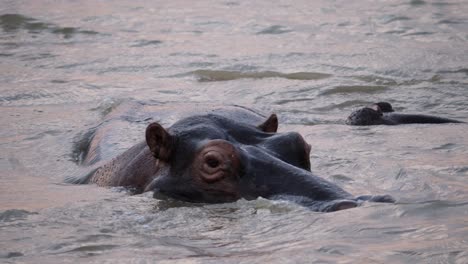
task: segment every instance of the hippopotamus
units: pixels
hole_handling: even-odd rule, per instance
[[[391,104],[387,102],[379,102],[369,106],[365,107],[352,112],[346,121],[346,124],[351,125],[357,126],[378,125],[388,125],[411,124],[430,124],[453,123],[464,123],[461,121],[440,117],[427,115],[413,114],[404,114],[394,113],[394,110]]]
[[[364,195],[355,197],[337,185],[311,173],[309,158],[311,147],[298,132],[278,132],[278,119],[276,114],[265,116],[251,109],[235,106],[230,106],[206,111],[200,114],[195,114],[182,118],[167,128],[159,122],[151,122],[146,126],[144,139],[119,155],[108,160],[99,160],[99,153],[105,145],[101,144],[104,140],[110,124],[109,119],[95,130],[83,162],[88,171],[79,177],[70,177],[67,182],[78,183],[94,183],[100,186],[122,186],[132,188],[136,194],[153,190],[155,198],[164,199],[169,198],[196,203],[228,203],[243,198],[249,200],[261,197],[269,199],[289,199],[306,206],[315,211],[329,212],[356,207],[365,201],[393,203],[394,199],[388,195]]]

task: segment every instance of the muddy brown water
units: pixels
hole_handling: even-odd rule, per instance
[[[468,121],[468,4],[464,1],[163,1],[25,1],[0,1],[0,263],[468,263],[468,126],[463,124],[351,127],[344,125],[344,119],[353,109],[377,101],[390,101],[397,111],[430,114]],[[280,119],[280,131],[299,131],[312,146],[311,165],[314,173],[338,184],[351,193],[391,194],[399,201],[395,204],[366,204],[359,208],[330,213],[316,213],[287,201],[253,200],[226,204],[200,205],[154,200],[151,193],[132,196],[120,188],[109,189],[88,185],[70,185],[62,183],[64,178],[78,170],[76,145],[82,135],[119,106],[136,100],[161,109],[196,111],[199,105],[244,105],[265,113],[276,112]],[[146,121],[135,118],[118,125],[122,139],[115,139],[115,155],[142,139]],[[178,118],[169,115],[162,120],[167,126]]]

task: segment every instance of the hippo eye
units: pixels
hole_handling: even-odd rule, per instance
[[[211,167],[214,168],[218,167],[220,163],[219,161],[215,159],[210,158],[205,161],[207,165]]]
[[[237,174],[240,166],[237,152],[231,143],[221,140],[213,140],[204,146],[197,155],[197,157],[194,161],[194,175],[195,175],[205,182],[210,183],[216,182],[228,177],[233,176]]]
[[[205,154],[204,160],[205,164],[206,165],[210,168],[216,169],[215,168],[219,167],[222,161],[219,159],[222,158],[219,153],[212,152],[208,152],[210,153]]]
[[[227,172],[228,165],[228,161],[224,154],[216,150],[211,150],[207,152],[202,156],[200,171],[200,175],[203,180],[207,182],[212,182],[217,181],[225,177]]]

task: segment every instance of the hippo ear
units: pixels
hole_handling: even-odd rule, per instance
[[[258,128],[264,132],[272,133],[276,133],[278,128],[278,119],[276,115],[277,114],[271,114],[269,118],[263,123],[258,126]]]
[[[169,161],[172,151],[173,147],[174,137],[169,134],[160,124],[155,122],[147,126],[146,132],[146,141],[148,145],[150,150],[155,158],[165,161]]]
[[[382,110],[378,104],[374,104],[368,107],[369,108],[377,112],[378,112],[381,116],[383,112]]]
[[[385,113],[390,112],[394,112],[393,108],[391,104],[387,102],[379,102],[374,105],[377,105],[380,109],[381,111]]]

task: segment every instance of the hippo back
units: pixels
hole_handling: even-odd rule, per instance
[[[212,104],[186,104],[182,103],[160,104],[148,104],[140,102],[133,101],[122,103],[105,116],[101,123],[84,134],[84,138],[80,140],[84,146],[82,149],[80,164],[88,166],[95,164],[101,161],[108,161],[143,140],[145,136],[145,129],[150,122],[158,122],[165,127],[169,127],[179,120],[197,114],[208,114],[213,113],[233,120],[237,120],[252,125],[257,125],[264,121],[265,116],[248,108],[235,105],[224,106]]]
[[[383,119],[388,123],[393,124],[432,124],[455,123],[464,123],[462,122],[457,120],[434,116],[415,114],[406,114],[390,113],[386,113],[383,115]]]

